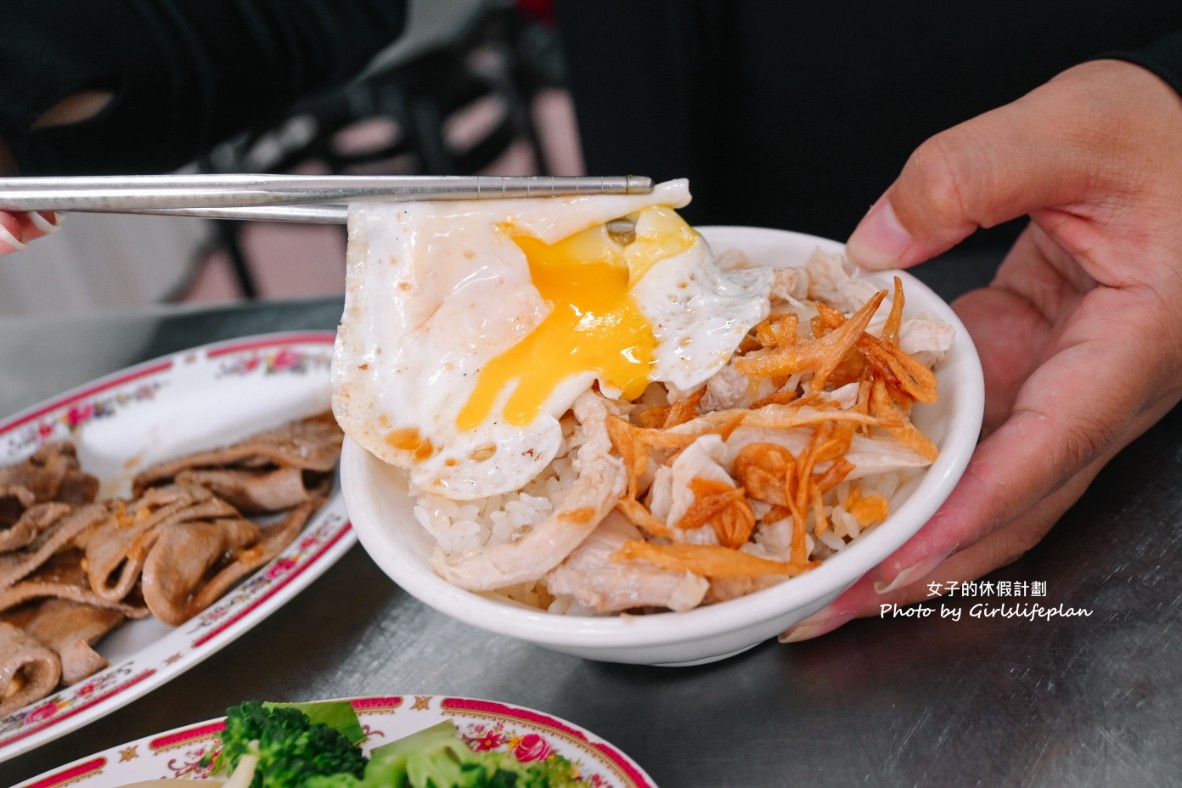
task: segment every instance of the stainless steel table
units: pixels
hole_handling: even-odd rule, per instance
[[[1182,785],[1182,412],[1176,411],[1114,461],[1042,544],[990,581],[1045,584],[1045,597],[945,599],[932,607],[963,610],[963,617],[860,621],[813,642],[790,646],[769,643],[722,663],[693,668],[665,669],[591,663],[469,628],[429,610],[388,581],[359,546],[280,612],[197,667],[101,721],[0,765],[0,783],[6,785],[129,739],[222,714],[227,706],[247,698],[304,699],[383,693],[448,694],[495,699],[545,710],[593,730],[636,758],[661,786],[1036,785]],[[0,324],[0,413],[7,414],[72,385],[146,358],[214,340],[273,330],[334,327],[341,303],[333,299],[192,310],[159,308],[117,316]],[[971,617],[971,605],[1019,602],[1089,609],[1090,617],[1041,620]]]

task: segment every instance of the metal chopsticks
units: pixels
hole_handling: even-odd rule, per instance
[[[280,221],[343,222],[349,201],[395,201],[433,199],[484,199],[599,194],[632,194],[652,192],[652,179],[640,176],[589,177],[511,176],[334,176],[243,174],[211,175],[175,175],[0,178],[0,210],[15,211],[40,210],[139,213]]]
[[[168,208],[125,210],[118,212],[123,214],[205,218],[232,220],[316,224],[346,224],[348,216],[348,205],[344,203],[318,204],[313,203],[303,203],[286,205],[232,206],[221,208]]]

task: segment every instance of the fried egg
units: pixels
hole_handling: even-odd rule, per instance
[[[694,389],[725,364],[749,329],[767,315],[773,273],[766,269],[720,270],[707,243],[675,213],[691,199],[686,180],[661,183],[648,195],[608,195],[497,200],[357,204],[350,208],[345,305],[333,359],[333,410],[349,437],[381,460],[406,469],[416,487],[455,499],[470,500],[520,489],[550,464],[563,442],[560,419],[579,395],[594,385],[607,396],[631,401],[657,380],[680,392]],[[624,217],[635,222],[635,232],[624,239],[609,231],[606,223]]]

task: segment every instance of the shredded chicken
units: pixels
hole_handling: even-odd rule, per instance
[[[691,487],[692,479],[704,479],[721,482],[733,486],[734,481],[724,467],[726,448],[720,436],[716,434],[708,434],[697,438],[668,466],[662,466],[658,471],[649,492],[648,506],[651,513],[661,521],[674,525],[680,522],[695,500]],[[671,531],[673,540],[701,544],[720,544],[719,540],[713,529],[704,524],[690,529],[676,527]]]
[[[599,525],[561,564],[545,577],[550,593],[570,595],[581,605],[601,614],[645,608],[666,608],[674,611],[691,609],[700,605],[709,586],[708,580],[691,573],[667,570],[642,562],[621,563],[612,560],[612,556],[631,539],[641,538],[641,532],[619,512],[611,512]]]
[[[776,270],[766,319],[750,330],[727,363],[701,386],[687,392],[664,386],[665,399],[653,387],[637,405],[612,402],[590,391],[575,404],[574,414],[587,438],[576,459],[577,479],[550,516],[509,543],[451,554],[437,548],[433,563],[440,576],[471,591],[492,591],[530,583],[544,602],[565,596],[574,612],[603,613],[654,609],[683,610],[748,594],[808,571],[889,516],[889,498],[903,477],[932,463],[939,448],[910,421],[913,406],[936,401],[938,383],[932,370],[952,345],[952,329],[928,315],[904,317],[904,291],[897,277],[892,291],[854,274],[842,257],[817,251],[804,267]],[[719,261],[731,270],[743,269],[747,262],[738,254]]]

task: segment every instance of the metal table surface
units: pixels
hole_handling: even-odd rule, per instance
[[[656,668],[592,663],[470,628],[428,609],[390,582],[359,547],[268,620],[181,676],[102,720],[0,765],[0,783],[11,784],[99,750],[163,730],[215,716],[242,699],[308,699],[383,693],[447,694],[494,699],[551,712],[602,735],[636,759],[661,786],[902,785],[1182,785],[1182,492],[1182,411],[1176,411],[1112,462],[1080,501],[1037,548],[988,580],[1045,584],[1045,596],[950,598],[929,603],[938,613],[926,619],[862,620],[813,642],[788,646],[770,642],[722,663],[690,668]],[[128,364],[205,342],[273,330],[335,327],[340,301],[328,299],[200,309],[154,308],[128,314],[0,323],[0,412],[7,414],[74,385]],[[971,615],[974,603],[992,609],[1020,602],[1087,609],[1089,617],[1036,620]]]

